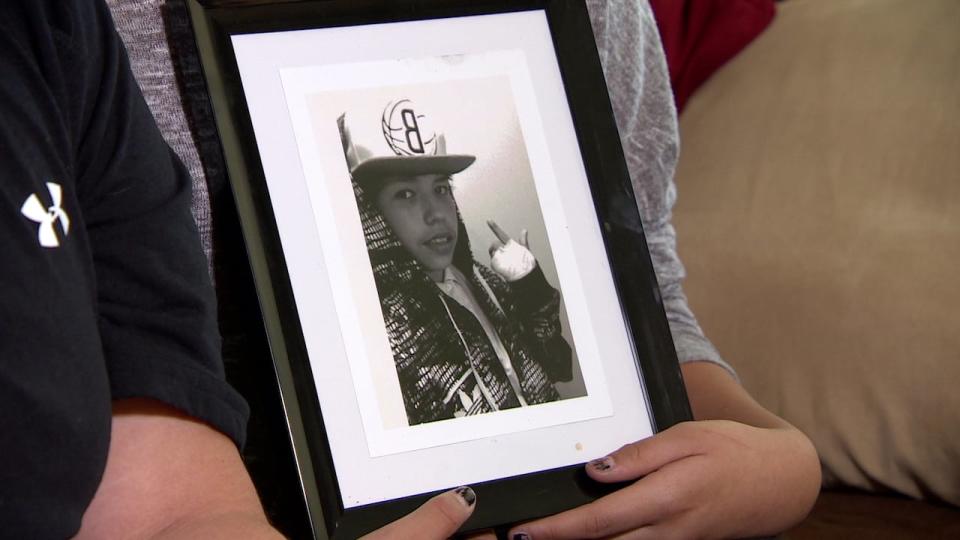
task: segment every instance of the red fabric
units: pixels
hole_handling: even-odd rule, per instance
[[[700,85],[708,79],[715,71],[739,52],[765,29],[773,19],[775,12],[774,0],[650,0],[663,42],[678,111],[682,111],[688,99]]]

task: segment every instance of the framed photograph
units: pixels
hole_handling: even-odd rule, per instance
[[[561,511],[589,501],[614,488],[593,484],[582,471],[583,463],[691,417],[583,0],[340,0],[269,2],[190,2],[191,14],[274,362],[280,390],[315,537],[354,538],[394,520],[439,491],[471,484],[481,501],[465,530],[496,527]]]

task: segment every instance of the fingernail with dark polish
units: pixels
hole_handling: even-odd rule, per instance
[[[589,464],[593,469],[597,471],[604,472],[608,471],[613,468],[615,464],[613,458],[609,456],[605,456],[607,457],[597,459],[590,462]]]
[[[461,497],[468,507],[472,507],[476,501],[476,494],[471,488],[466,486],[455,488],[455,492]]]
[[[516,533],[512,536],[512,540],[531,540],[531,537],[527,534],[522,532],[520,533]]]

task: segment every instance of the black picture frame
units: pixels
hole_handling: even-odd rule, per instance
[[[692,418],[676,357],[606,88],[585,4],[580,0],[187,0],[211,101],[275,367],[276,380],[268,383],[279,385],[314,538],[354,538],[404,515],[433,495],[434,491],[350,508],[344,506],[309,359],[275,213],[231,37],[249,34],[452,18],[542,10],[547,21],[596,215],[630,348],[640,377],[653,433]],[[497,527],[550,514],[589,502],[619,486],[600,486],[587,478],[580,463],[569,466],[470,484],[482,502],[463,531]]]

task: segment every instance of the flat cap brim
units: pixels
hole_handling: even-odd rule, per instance
[[[467,168],[476,160],[476,156],[466,155],[450,154],[446,155],[414,156],[398,156],[376,157],[365,160],[356,166],[351,172],[354,180],[362,184],[398,176],[414,176],[432,174],[452,175],[461,172]]]

